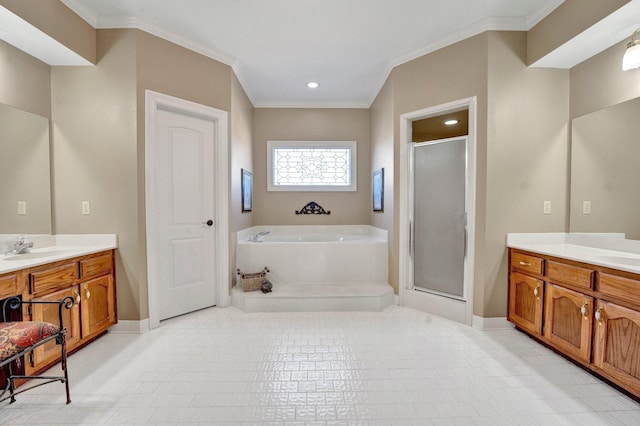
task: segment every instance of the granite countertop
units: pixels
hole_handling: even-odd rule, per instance
[[[559,233],[550,233],[546,234],[507,234],[507,247],[531,252],[620,270],[640,274],[640,241],[627,240],[619,234],[581,234]]]
[[[70,235],[36,236],[32,238],[27,237],[29,241],[33,240],[34,246],[29,253],[14,255],[0,255],[0,274],[2,274],[58,261],[86,255],[117,248],[117,237],[113,234],[94,234],[90,235]]]

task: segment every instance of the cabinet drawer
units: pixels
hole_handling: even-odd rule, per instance
[[[32,270],[29,276],[30,292],[33,294],[41,292],[50,289],[61,288],[67,286],[73,285],[78,278],[78,270],[77,263],[74,262],[38,270]]]
[[[604,296],[610,296],[627,301],[640,306],[640,280],[623,277],[605,273],[599,273],[597,288]]]
[[[112,273],[112,258],[111,253],[103,255],[83,260],[80,261],[80,277],[83,279],[95,277],[102,275]]]
[[[511,257],[511,266],[516,269],[538,275],[543,275],[544,271],[544,260],[541,258],[521,253],[516,252],[512,252]]]
[[[2,299],[17,295],[21,292],[18,291],[18,283],[17,274],[8,274],[0,276],[0,299]]]
[[[553,282],[567,284],[586,289],[593,290],[593,281],[594,271],[589,269],[579,267],[553,261],[549,261],[548,264],[548,271],[547,271],[549,279]]]

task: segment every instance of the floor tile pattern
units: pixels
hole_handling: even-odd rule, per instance
[[[69,364],[73,403],[65,406],[63,384],[51,384],[20,395],[16,404],[0,404],[0,424],[151,424],[336,425],[640,425],[639,404],[516,330],[481,331],[415,310],[394,306],[382,312],[296,313],[245,314],[234,308],[212,308],[163,322],[158,329],[142,334],[110,333],[70,357]]]

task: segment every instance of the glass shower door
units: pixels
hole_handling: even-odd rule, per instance
[[[467,137],[412,144],[413,193],[412,250],[413,255],[414,289],[427,291],[447,297],[464,300],[464,269],[466,238],[466,211],[465,207],[467,158]]]

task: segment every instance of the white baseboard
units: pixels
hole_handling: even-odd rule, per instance
[[[482,330],[493,330],[510,329],[515,328],[513,324],[507,321],[506,317],[494,317],[486,318],[473,315],[472,327]]]
[[[149,323],[149,319],[145,319],[143,320],[119,320],[117,324],[113,326],[110,330],[110,332],[115,333],[119,333],[136,334],[143,333],[150,330]]]

